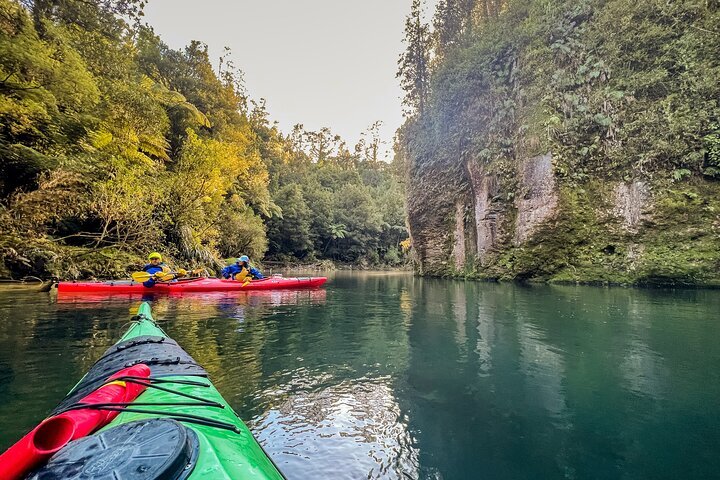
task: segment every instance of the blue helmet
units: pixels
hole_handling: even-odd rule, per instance
[[[249,264],[250,259],[249,258],[248,256],[244,255],[240,256],[242,257],[237,258],[237,263],[245,262]]]

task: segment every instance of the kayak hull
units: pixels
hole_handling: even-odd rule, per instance
[[[176,291],[153,293],[151,289],[149,291],[122,293],[110,292],[70,292],[66,291],[58,295],[55,301],[59,304],[74,304],[74,308],[80,309],[87,308],[97,308],[96,303],[123,301],[152,301],[162,298],[173,298],[177,299],[190,298],[201,298],[203,302],[231,302],[238,305],[294,305],[305,304],[320,305],[325,304],[327,297],[327,292],[325,288],[297,288],[295,289],[283,289],[239,291],[228,291],[192,292]]]
[[[158,283],[151,287],[146,287],[141,283],[130,281],[82,282],[58,282],[58,292],[77,293],[158,293],[189,292],[218,292],[239,291],[314,288],[320,287],[327,281],[327,277],[270,277],[264,279],[256,280],[246,283],[233,280],[210,278],[205,278],[182,280],[174,282]]]

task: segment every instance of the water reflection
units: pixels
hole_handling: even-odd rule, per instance
[[[288,478],[491,478],[496,479],[605,478],[716,478],[720,445],[720,356],[719,333],[720,291],[671,291],[503,285],[416,278],[411,275],[339,273],[320,291],[257,292],[155,298],[153,308],[160,325],[206,368],[219,390],[251,427]],[[51,297],[0,293],[0,449],[50,409],[119,335],[140,298],[66,298],[54,304]]]
[[[644,395],[658,401],[662,396],[668,372],[664,366],[662,358],[648,346],[652,341],[651,319],[647,317],[641,303],[634,298],[628,297],[627,302],[628,319],[627,323],[629,332],[624,357],[620,365],[622,373],[629,391],[637,395]]]
[[[565,374],[563,357],[541,340],[541,333],[529,324],[520,323],[518,330],[518,339],[521,346],[520,361],[520,368],[527,378],[525,388],[532,403],[538,404],[553,417],[563,418],[566,410],[566,404],[563,389],[563,383]]]
[[[313,378],[306,369],[294,371],[292,384],[279,386],[259,393],[260,397],[277,397],[276,405],[253,420],[251,426],[259,441],[283,471],[288,472],[294,478],[397,479],[418,478],[418,453],[394,395],[391,377],[367,378],[345,380],[329,385],[324,377]]]
[[[499,312],[502,308],[507,306],[504,300],[481,289],[473,293],[472,298],[478,299],[474,304],[473,310],[477,312],[474,321],[476,325],[475,329],[477,334],[477,339],[475,343],[474,353],[477,357],[478,371],[478,375],[482,377],[489,375],[493,365],[492,359],[494,346],[497,341],[503,327],[500,321],[501,316]],[[497,300],[501,300],[499,304]]]

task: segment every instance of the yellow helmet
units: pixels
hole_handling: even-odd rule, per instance
[[[148,257],[148,260],[151,260],[156,258],[162,261],[162,257],[160,253],[156,252],[152,252]]]

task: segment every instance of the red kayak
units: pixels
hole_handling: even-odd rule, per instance
[[[165,283],[158,283],[151,287],[146,287],[141,283],[130,280],[126,280],[95,282],[58,282],[58,292],[78,293],[82,292],[93,293],[151,293],[237,291],[312,288],[323,285],[327,281],[327,277],[270,277],[245,283],[240,281],[211,278],[198,278],[174,281]]]

